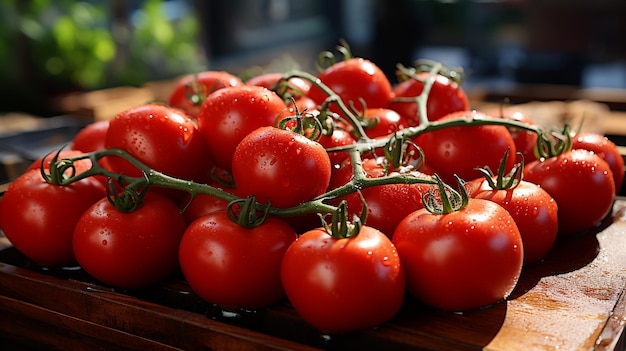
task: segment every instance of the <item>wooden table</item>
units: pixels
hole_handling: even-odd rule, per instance
[[[597,229],[559,240],[543,262],[525,268],[516,290],[507,301],[488,308],[456,314],[427,308],[408,296],[401,311],[393,320],[375,329],[326,338],[319,335],[302,321],[286,301],[263,311],[229,315],[197,298],[179,274],[152,290],[131,294],[116,291],[98,283],[79,269],[40,270],[9,246],[0,251],[0,338],[11,341],[19,341],[20,347],[50,345],[63,349],[166,350],[182,349],[191,350],[209,349],[220,350],[341,350],[345,349],[366,350],[619,350],[624,349],[623,335],[626,316],[626,198],[616,200],[614,212]]]

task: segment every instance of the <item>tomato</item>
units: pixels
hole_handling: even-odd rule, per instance
[[[422,196],[431,189],[433,185],[420,183],[414,184],[401,184],[392,184],[380,185],[364,188],[360,191],[367,205],[368,211],[366,224],[379,230],[389,237],[393,235],[397,225],[408,215],[414,211],[423,208]],[[363,160],[363,167],[368,178],[376,178],[388,175],[379,159],[369,159]],[[348,211],[350,217],[361,214],[363,205],[361,198],[358,193],[352,193],[338,200],[346,199]],[[432,179],[431,177],[417,171],[412,171],[405,175],[426,179]],[[343,165],[351,171],[351,162],[348,162]],[[344,184],[351,179],[342,181]],[[393,174],[398,172],[390,172]]]
[[[522,237],[524,252],[524,264],[540,261],[552,247],[556,239],[558,230],[558,207],[556,201],[544,189],[533,183],[522,180],[514,187],[507,189],[493,189],[485,178],[474,180],[477,184],[471,197],[493,201],[505,208],[511,215],[515,221]]]
[[[227,87],[239,86],[244,84],[238,77],[228,72],[222,71],[203,71],[196,74],[189,74],[179,78],[169,95],[168,100],[169,105],[182,110],[190,116],[194,118],[198,115],[201,106],[206,97],[214,91]]]
[[[370,138],[385,137],[409,126],[407,120],[395,111],[387,108],[369,108],[365,110],[364,117],[369,120],[369,124],[365,129],[366,135]]]
[[[534,149],[537,143],[538,135],[534,132],[514,127],[508,127],[509,132],[510,132],[516,147],[516,151],[523,155],[525,164],[533,161],[537,159]],[[493,117],[500,117],[513,120],[513,121],[522,122],[531,125],[535,125],[535,122],[527,115],[519,111],[513,109],[503,110],[502,116],[497,115]]]
[[[481,174],[475,168],[488,166],[492,170],[498,169],[501,160],[507,149],[511,150],[505,166],[508,171],[514,165],[515,143],[506,127],[499,125],[482,125],[478,126],[455,126],[425,133],[417,137],[415,141],[424,151],[426,165],[435,169],[444,181],[448,183],[455,183],[454,173],[465,180],[472,180]],[[489,117],[480,111],[461,111],[443,117],[439,121],[461,118],[484,118]]]
[[[277,218],[269,217],[260,225],[247,229],[232,221],[226,211],[216,211],[201,217],[189,225],[182,238],[179,250],[179,256],[182,272],[194,292],[203,299],[229,310],[264,308],[284,298],[284,292],[280,278],[280,268],[284,253],[297,236],[293,229],[285,222]]]
[[[0,227],[11,243],[24,255],[41,266],[57,266],[72,265],[76,263],[72,245],[72,237],[75,225],[83,213],[93,204],[104,197],[105,193],[103,185],[93,178],[87,178],[65,186],[49,184],[43,179],[39,170],[28,170],[15,179],[10,185],[0,201]]]
[[[410,294],[426,304],[443,310],[462,311],[491,305],[507,298],[516,286],[523,265],[523,249],[522,238],[513,218],[503,207],[491,201],[470,198],[466,208],[446,214],[431,213],[425,208],[414,212],[406,217],[398,226],[391,240],[396,246],[406,272],[407,288]]]
[[[349,132],[344,129],[340,128],[334,128],[331,135],[322,135],[318,141],[325,149],[344,146],[353,144],[356,141]],[[350,158],[348,151],[337,151],[335,152],[330,152],[328,153],[332,166],[335,167],[339,165],[346,160]]]
[[[259,127],[268,126],[273,126],[278,117],[283,113],[287,111],[287,107],[281,98],[272,91],[262,87],[245,85],[236,87],[221,89],[208,96],[203,104],[198,117],[198,129],[204,137],[211,157],[217,166],[227,171],[231,171],[232,158],[236,147],[244,137]]]
[[[578,133],[572,137],[572,149],[583,149],[591,151],[595,153],[608,163],[613,173],[613,177],[616,190],[617,193],[621,189],[623,182],[625,173],[624,164],[624,160],[616,144],[603,135],[594,133]]]
[[[178,269],[178,246],[186,227],[186,223],[177,205],[168,198],[158,193],[148,192],[139,208],[131,212],[120,212],[106,199],[102,199],[85,211],[76,224],[73,237],[73,247],[78,263],[86,272],[99,281],[119,289],[137,290],[149,287],[165,279]]]
[[[246,84],[251,85],[261,86],[274,91],[277,91],[278,86],[277,85],[285,73],[277,72],[269,72],[271,73],[266,73],[255,76],[246,81]],[[297,99],[304,96],[308,93],[312,83],[302,78],[294,77],[289,80],[290,88],[287,90],[290,97]]]
[[[382,70],[374,63],[368,60],[361,58],[351,58],[347,60],[338,62],[328,67],[317,75],[320,81],[328,87],[341,98],[348,109],[352,103],[357,110],[362,111],[361,98],[368,108],[379,108],[388,106],[393,96],[393,90],[391,84]],[[328,96],[319,88],[315,85],[312,85],[307,96],[311,98],[317,105],[321,105],[325,101]],[[339,113],[340,111],[334,103],[329,110]]]
[[[77,156],[84,155],[85,153],[79,150],[71,149],[62,149],[57,156],[55,151],[32,162],[27,168],[27,170],[40,170],[43,161],[44,170],[49,170],[50,165],[56,154],[57,160]],[[91,159],[83,159],[75,162],[74,161],[75,171],[76,174],[83,172],[90,169],[92,164]],[[69,169],[64,173],[70,177],[72,171]]]
[[[442,75],[437,74],[428,96],[426,104],[428,120],[433,121],[437,120],[451,113],[469,110],[469,100],[467,95],[460,85],[454,81]],[[428,80],[430,76],[429,72],[423,72],[418,74],[417,79],[409,79],[398,84],[394,89],[394,99],[403,98],[410,98],[419,96],[422,92],[424,87],[424,81]],[[403,102],[395,100],[388,106],[392,109],[396,111],[407,120],[410,126],[416,126],[420,124],[420,120],[417,103],[413,101],[409,102]]]
[[[361,228],[357,235],[350,238],[335,238],[323,229],[319,228],[304,233],[287,249],[282,262],[281,275],[283,286],[290,302],[301,317],[312,326],[325,333],[340,333],[377,326],[391,319],[399,310],[403,301],[405,289],[405,275],[399,256],[389,238],[379,231],[366,225]]]
[[[244,138],[234,151],[232,163],[232,175],[239,195],[243,197],[254,195],[259,202],[268,203],[274,207],[283,208],[292,207],[321,195],[325,192],[329,184],[331,173],[331,166],[329,156],[322,145],[294,132],[273,127],[261,127]]]
[[[190,195],[186,195],[181,202],[181,207],[185,208],[183,214],[188,224],[201,217],[206,214],[220,210],[224,210],[228,207],[228,202],[219,198],[206,194],[196,194],[192,199]]]
[[[615,194],[615,186],[612,172],[608,163],[592,152],[582,149],[566,151],[554,157],[534,161],[526,165],[524,169],[524,179],[539,185],[544,189],[556,200],[558,207],[558,235],[570,235],[592,227],[600,222],[611,211]]]
[[[86,153],[104,149],[105,147],[105,140],[109,125],[109,120],[98,120],[100,121],[95,121],[88,124],[80,130],[78,132],[74,137],[70,146],[71,149],[79,150]]]
[[[107,148],[121,148],[151,168],[171,176],[188,180],[199,180],[204,176],[207,168],[212,165],[203,139],[190,118],[174,108],[157,104],[148,104],[128,109],[118,113],[110,122],[105,144]],[[114,172],[137,177],[142,175],[140,171],[123,158],[117,157],[107,157],[107,166]]]

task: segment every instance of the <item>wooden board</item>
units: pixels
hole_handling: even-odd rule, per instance
[[[42,270],[34,266],[11,246],[0,251],[0,337],[37,348],[47,344],[59,349],[88,349],[197,350],[204,349],[227,350],[311,350],[315,349],[338,350],[350,349],[371,350],[609,350],[625,348],[621,339],[626,318],[626,201],[616,200],[614,214],[593,230],[560,240],[543,262],[526,267],[516,289],[508,301],[483,309],[459,313],[445,312],[426,307],[408,296],[401,311],[393,320],[375,329],[331,337],[321,336],[303,322],[286,301],[263,311],[235,314],[228,314],[197,298],[179,274],[151,291],[128,294],[103,286],[79,269]]]

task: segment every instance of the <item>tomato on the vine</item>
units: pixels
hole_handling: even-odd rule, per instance
[[[208,96],[203,104],[198,117],[198,129],[203,136],[208,147],[209,152],[216,165],[225,170],[230,171],[234,151],[241,140],[255,129],[266,126],[273,126],[280,115],[288,111],[287,106],[279,96],[272,91],[260,86],[243,85],[235,87],[221,89]]]
[[[367,124],[365,128],[365,132],[368,137],[373,139],[379,137],[384,137],[408,127],[409,125],[406,119],[394,110],[387,108],[367,108],[364,113],[364,118],[367,120]]]
[[[470,196],[475,198],[489,200],[497,203],[506,209],[514,219],[522,238],[524,251],[524,264],[540,261],[551,249],[556,239],[558,230],[558,207],[556,202],[547,191],[535,184],[522,179],[514,187],[504,189],[492,188],[487,179],[478,177],[475,181],[475,189]]]
[[[253,195],[262,203],[268,203],[275,207],[282,208],[292,207],[314,198],[324,193],[328,186],[331,174],[331,166],[328,154],[322,145],[298,133],[273,127],[261,127],[250,133],[237,145],[232,158],[232,176],[239,195],[243,197]]]
[[[460,85],[450,78],[438,74],[434,77],[434,81],[428,96],[426,109],[428,120],[433,121],[437,120],[451,113],[469,110],[469,100],[467,95]],[[400,101],[400,99],[417,97],[422,93],[424,86],[424,82],[430,78],[429,72],[422,72],[417,75],[417,78],[410,78],[398,84],[394,89],[394,99],[388,107],[396,111],[407,120],[410,126],[416,126],[420,124],[420,119],[418,109],[417,101]]]
[[[426,208],[418,210],[407,216],[398,226],[392,238],[400,256],[407,275],[407,289],[415,297],[428,305],[445,310],[462,311],[492,305],[508,297],[517,284],[523,264],[523,245],[521,236],[513,218],[503,207],[491,201],[470,198],[465,208],[448,213],[432,213]]]
[[[361,100],[364,102],[367,108],[380,108],[388,106],[393,96],[393,90],[391,84],[382,70],[374,63],[366,59],[360,58],[352,58],[338,62],[328,67],[318,74],[319,80],[337,94],[348,108],[352,105],[359,111],[363,110]],[[308,95],[316,104],[320,105],[325,101],[328,96],[320,88],[313,84],[310,89]],[[331,104],[330,110],[339,113],[340,111],[335,104]]]
[[[140,161],[149,167],[171,176],[188,180],[201,180],[212,164],[202,137],[189,117],[174,108],[158,104],[147,104],[125,110],[117,114],[110,122],[105,144],[107,148],[119,148],[125,150]],[[125,159],[118,157],[107,157],[107,166],[114,172],[137,177],[142,176],[142,172]]]
[[[246,81],[246,84],[251,85],[261,86],[274,91],[278,90],[278,84],[284,75],[284,73],[278,72],[271,72],[269,73],[265,73],[254,76]],[[288,80],[288,87],[286,92],[289,96],[297,100],[302,97],[307,95],[311,86],[311,82],[299,77],[294,77]]]
[[[583,149],[591,151],[597,154],[601,158],[608,163],[613,173],[613,177],[617,193],[621,189],[625,174],[624,164],[624,160],[616,144],[603,135],[595,133],[588,132],[586,133],[579,133],[572,136],[572,149]]]
[[[83,213],[92,205],[105,196],[104,185],[92,177],[83,179],[67,185],[57,185],[48,183],[42,176],[39,169],[32,169],[22,174],[12,182],[0,200],[0,227],[8,239],[20,252],[40,266],[56,266],[71,265],[76,263],[74,252],[72,248],[72,239],[74,227]]]
[[[403,301],[405,289],[405,275],[398,253],[388,237],[376,229],[366,225],[361,227],[356,235],[348,238],[334,237],[322,228],[314,229],[303,234],[287,249],[282,262],[281,275],[283,286],[290,302],[301,317],[312,326],[325,333],[340,333],[374,327],[390,320],[399,310]]]
[[[535,132],[515,127],[507,127],[514,141],[516,147],[516,151],[522,154],[524,159],[525,164],[536,160],[535,149],[537,142],[538,136]],[[531,126],[536,123],[525,113],[512,109],[505,109],[499,114],[495,114],[494,117],[500,117],[527,124]]]
[[[259,225],[247,229],[232,221],[225,209],[204,215],[191,223],[185,232],[181,241],[179,251],[180,266],[185,277],[194,292],[203,299],[229,310],[264,308],[280,300],[285,296],[280,277],[281,263],[284,253],[297,236],[294,230],[283,220],[273,217],[268,217]]]
[[[582,149],[577,149],[564,152],[556,156],[533,161],[525,166],[523,176],[525,180],[537,184],[547,191],[556,201],[558,208],[558,235],[568,235],[580,232],[599,224],[611,210],[615,196],[615,185],[609,164],[597,155],[590,151]]]
[[[186,75],[178,79],[168,98],[168,102],[170,106],[181,109],[190,116],[196,118],[203,102],[208,95],[217,90],[227,87],[239,86],[244,84],[239,77],[225,71],[204,71]]]
[[[120,289],[135,290],[146,288],[163,280],[175,272],[178,267],[178,246],[186,227],[186,223],[176,204],[168,198],[160,194],[148,191],[137,210],[129,212],[118,211],[106,198],[99,201],[85,211],[76,224],[73,234],[73,248],[78,262],[82,268],[94,278],[106,284]]]
[[[71,149],[82,151],[86,153],[101,150],[105,148],[105,141],[109,126],[110,120],[98,120],[100,121],[95,121],[87,125],[79,131],[74,137],[70,146]]]
[[[487,166],[491,169],[497,169],[506,150],[511,150],[506,162],[506,170],[511,169],[515,162],[515,143],[506,127],[499,125],[488,125],[470,126],[461,125],[441,129],[425,133],[418,136],[415,141],[424,151],[426,165],[435,169],[446,183],[455,183],[455,174],[465,180],[472,180],[481,174],[475,168]],[[455,119],[472,119],[489,118],[486,114],[476,111],[460,111],[448,115],[438,120],[438,122]]]

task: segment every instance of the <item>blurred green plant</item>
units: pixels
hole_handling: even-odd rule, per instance
[[[88,90],[124,85],[141,85],[150,80],[167,78],[199,69],[205,65],[205,57],[198,43],[200,28],[198,20],[191,11],[175,19],[171,19],[165,7],[168,2],[163,0],[144,0],[133,13],[120,13],[120,8],[126,10],[127,1],[13,0],[0,0],[0,88],[2,92],[9,91],[14,95],[27,94],[47,94],[51,91]]]

